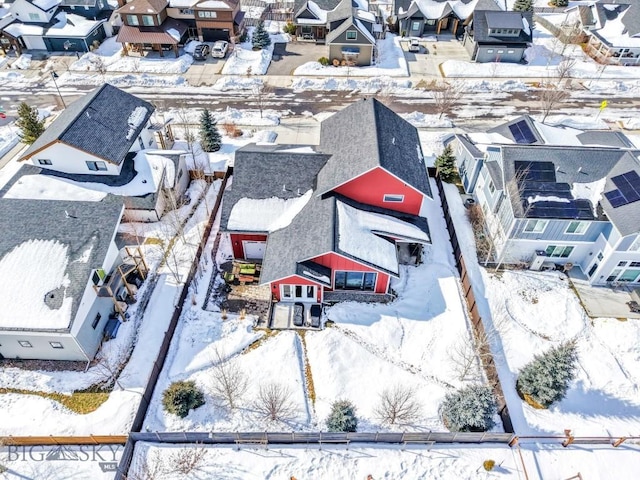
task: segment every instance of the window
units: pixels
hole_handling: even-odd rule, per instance
[[[627,265],[627,261],[620,261],[617,266],[620,267],[625,267]]]
[[[491,181],[493,180],[489,180],[488,188],[490,193],[492,196],[495,191],[495,187],[493,182]]]
[[[606,280],[607,282],[611,282],[615,281],[618,275],[620,274],[621,270],[622,269],[614,269],[611,273],[607,278]]]
[[[138,26],[139,24],[139,20],[137,16],[138,15],[127,15],[126,17],[127,21],[127,25],[134,26]]]
[[[107,169],[106,163],[102,161],[86,161],[87,166],[89,170],[94,171],[106,171]]]
[[[543,220],[528,220],[524,228],[524,233],[543,233],[549,221]]]
[[[213,11],[199,11],[198,14],[200,18],[217,18],[217,13]]]
[[[375,286],[377,277],[377,273],[367,272],[336,271],[335,274],[334,285],[335,289],[354,290],[366,290],[371,291],[375,290]]]
[[[49,342],[52,348],[57,349],[62,349],[64,348],[61,342],[56,342],[50,341],[52,342]]]
[[[516,52],[513,50],[508,50],[507,53],[509,54],[513,54]]]
[[[153,16],[149,15],[143,15],[142,17],[142,21],[143,25],[148,26],[152,26],[154,25],[154,21]]]
[[[638,235],[634,241],[630,246],[628,249],[630,251],[640,251],[640,235]]]
[[[640,269],[627,269],[618,277],[618,281],[623,282],[635,282],[638,277],[640,277]]]
[[[383,198],[383,202],[394,203],[402,203],[404,200],[404,195],[396,194],[385,194]]]
[[[183,169],[180,169],[177,176],[177,181],[181,181],[180,180],[183,175]]]
[[[38,159],[38,163],[41,165],[52,165],[52,161],[48,159]]]
[[[431,19],[427,19],[425,23],[430,26],[432,26],[436,24],[436,20]]]
[[[603,259],[603,255],[601,251],[600,251],[597,256],[598,261],[601,261]]]
[[[101,315],[99,312],[94,319],[92,323],[92,328],[95,330],[99,323],[101,319]]]
[[[497,53],[499,54],[503,54],[504,52],[504,50],[498,50]]]
[[[557,246],[551,245],[546,248],[546,252],[549,257],[564,258],[569,257],[572,252],[574,248],[573,246]]]
[[[20,345],[21,346],[25,348],[32,348],[32,346],[31,342],[27,341],[21,341],[23,340],[19,341],[18,341]]]
[[[179,9],[179,13],[183,15],[192,15],[194,14],[194,10],[192,9]]]
[[[630,262],[629,266],[632,267],[640,267],[640,262]]]
[[[495,52],[494,51],[493,49],[487,49],[487,53],[491,54]]]
[[[420,22],[418,21],[413,21],[412,24],[411,30],[414,31],[419,31],[420,29]]]
[[[356,40],[357,38],[357,31],[347,31],[346,34],[346,39],[349,40]]]
[[[588,228],[589,224],[588,222],[577,221],[574,221],[570,222],[566,230],[565,231],[566,234],[584,234]]]
[[[312,34],[312,27],[308,25],[304,26],[302,26],[301,31],[302,34]]]
[[[293,296],[291,285],[282,285],[282,297],[288,299],[292,298]]]
[[[29,19],[32,20],[40,20],[40,18],[39,13],[29,13]]]

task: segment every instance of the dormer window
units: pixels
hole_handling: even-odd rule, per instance
[[[139,24],[139,20],[137,15],[126,15],[127,22],[127,25],[134,26],[138,26]]]
[[[40,20],[40,16],[39,13],[29,13],[29,19],[32,20]]]
[[[354,31],[347,31],[346,34],[346,39],[349,40],[356,40],[357,38],[357,31],[353,30]]]

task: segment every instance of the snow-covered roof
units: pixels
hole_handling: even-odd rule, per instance
[[[69,328],[74,318],[93,269],[102,268],[123,209],[122,201],[79,202],[18,200],[2,198],[0,202],[0,224],[12,226],[0,231],[0,328],[27,330],[64,330]]]
[[[369,41],[375,45],[376,41],[374,37],[362,23],[359,19],[355,18],[354,21],[355,24],[361,32]]]
[[[373,23],[375,22],[375,17],[374,13],[358,9],[357,11],[356,9],[356,16],[357,18],[368,22]]]
[[[44,36],[47,37],[79,37],[84,38],[93,30],[99,26],[104,20],[97,21],[88,19],[79,15],[71,14],[65,12],[61,12],[56,15],[57,24],[55,24],[47,30]]]
[[[62,0],[31,0],[31,3],[39,8],[45,12],[59,5],[61,1]]]
[[[387,238],[426,243],[430,242],[429,236],[417,226],[387,215],[360,210],[337,200],[338,232],[338,246],[340,250],[356,258],[389,271],[397,274],[399,270],[395,243]]]
[[[426,19],[437,20],[442,18],[452,12],[460,19],[464,20],[471,16],[474,10],[478,0],[449,0],[445,1],[429,0],[414,0],[409,6],[407,10],[399,8],[398,13],[401,18],[411,17],[415,13],[420,12]]]
[[[598,203],[601,199],[603,194],[606,182],[606,176],[601,179],[587,183],[581,183],[575,182],[571,184],[571,193],[575,199],[585,199],[590,201],[593,207],[594,216],[598,215],[596,210]]]
[[[179,154],[179,152],[170,151],[140,150],[134,158],[134,167],[136,174],[131,181],[123,185],[115,186],[103,183],[76,180],[59,176],[37,174],[20,176],[8,189],[3,198],[43,200],[86,201],[100,201],[108,194],[131,197],[137,197],[158,192],[164,171],[165,179],[163,187],[173,187],[175,180],[175,163],[169,156]]]
[[[174,8],[190,8],[194,6],[198,1],[199,0],[170,0],[169,3],[169,7]]]
[[[232,208],[227,225],[228,229],[243,231],[270,232],[283,228],[290,224],[293,219],[304,207],[310,199],[312,194],[312,190],[308,190],[305,194],[295,198],[286,199],[275,197],[260,199],[242,198]]]
[[[314,1],[310,0],[307,3],[307,7],[309,11],[313,14],[320,20],[324,23],[326,23],[327,19],[327,11],[320,8]],[[303,20],[304,19],[299,19],[299,20]]]
[[[225,9],[230,10],[231,6],[225,2],[220,0],[206,0],[197,4],[197,7],[200,8],[217,9],[215,10]]]
[[[628,8],[614,18],[608,19],[604,22],[604,25],[600,28],[592,30],[592,32],[602,39],[606,41],[610,46],[618,48],[640,48],[640,37],[630,35],[629,30],[624,23],[624,15],[631,15],[632,9]],[[609,7],[620,8],[621,4],[616,4],[612,5],[602,5],[603,8]]]
[[[16,22],[11,24],[4,28],[4,31],[13,37],[17,38],[21,36],[39,36],[43,35],[44,29],[42,26],[34,24],[25,24],[20,22]]]

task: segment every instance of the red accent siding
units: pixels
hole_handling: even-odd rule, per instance
[[[322,295],[323,285],[311,281],[305,278],[295,275],[287,277],[271,283],[271,289],[272,295],[276,298],[277,302],[281,300],[280,295],[281,291],[279,286],[285,284],[294,285],[312,285],[317,286],[316,302],[321,303],[322,299]]]
[[[389,281],[389,275],[373,268],[361,264],[344,257],[336,253],[331,252],[312,259],[312,261],[329,268],[332,270],[332,285],[333,283],[333,272],[336,270],[357,271],[368,272],[376,272],[377,276],[375,289],[375,293],[387,293],[387,288]]]
[[[338,187],[334,191],[347,197],[362,203],[407,213],[418,215],[422,204],[423,195],[397,178],[381,168],[376,168]],[[398,202],[383,202],[384,194],[397,194],[404,195],[404,200],[402,203]]]
[[[244,254],[242,241],[267,241],[267,235],[261,234],[250,234],[230,233],[230,238],[233,251],[233,255],[235,259],[246,259]]]

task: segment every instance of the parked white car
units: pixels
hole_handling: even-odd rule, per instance
[[[228,50],[228,42],[224,41],[216,41],[213,46],[211,52],[212,57],[217,58],[225,58],[226,54]]]
[[[419,40],[416,38],[411,38],[409,44],[408,51],[410,52],[419,53],[420,51],[420,47]]]

